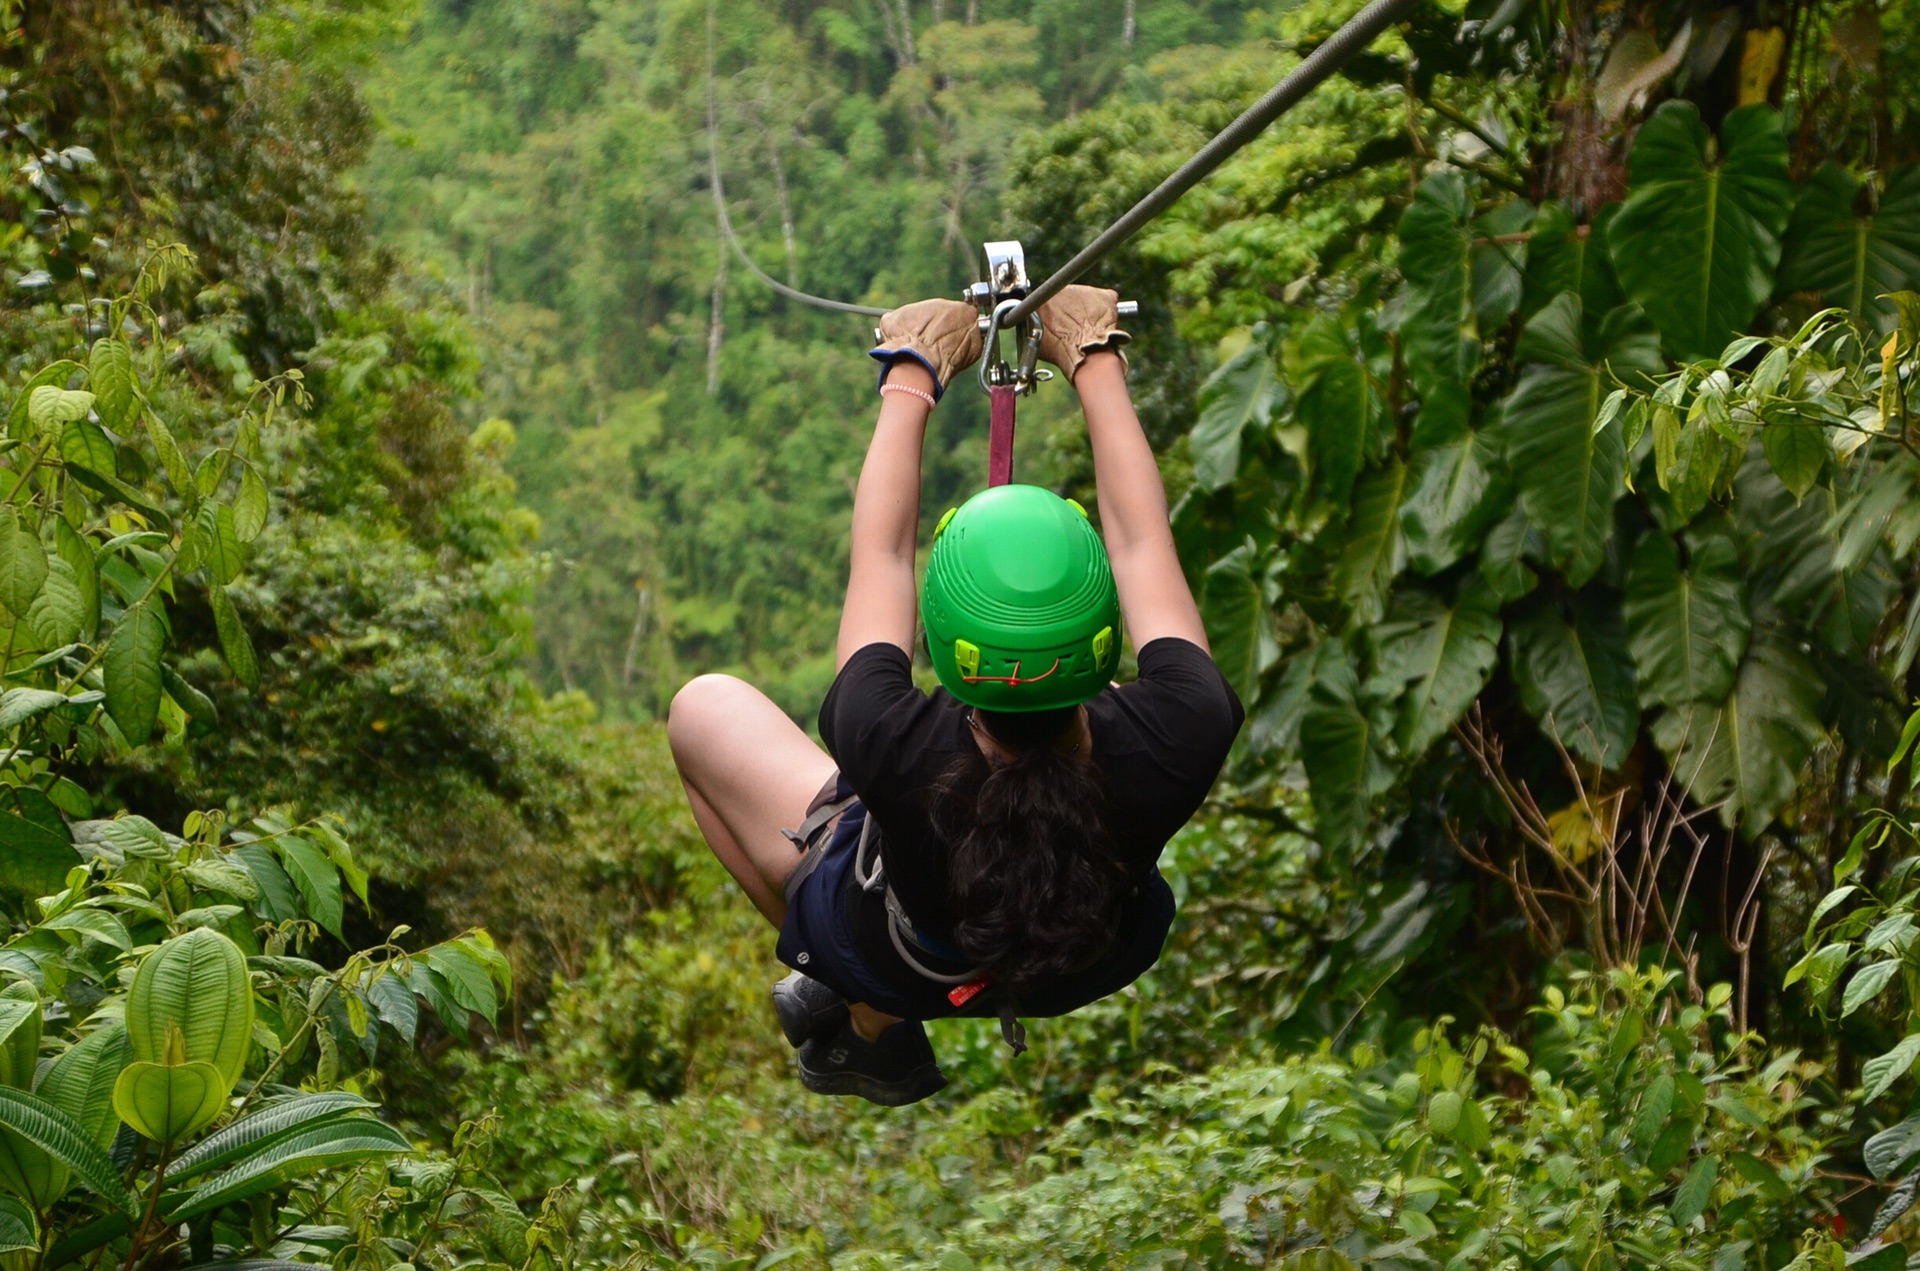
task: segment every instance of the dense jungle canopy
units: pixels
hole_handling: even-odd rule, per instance
[[[1182,910],[1161,964],[1127,992],[1034,1029],[1034,1052],[1010,1060],[989,1023],[935,1022],[946,1092],[898,1112],[804,1094],[766,1002],[773,947],[692,826],[658,723],[678,685],[703,670],[746,675],[809,726],[830,675],[852,487],[875,408],[864,321],[782,299],[726,250],[722,212],[759,268],[803,291],[873,305],[959,292],[989,238],[1020,238],[1038,272],[1062,261],[1354,13],[1341,0],[0,0],[0,490],[0,1271],[698,1267],[1901,1268],[1920,1258],[1920,769],[1920,8],[1897,0],[1430,0],[1089,277],[1141,302],[1130,377],[1166,474],[1182,558],[1249,721],[1210,803],[1161,859]],[[1023,410],[1019,474],[1099,507],[1071,393],[1054,383]],[[985,399],[962,383],[933,417],[927,522],[981,484]]]

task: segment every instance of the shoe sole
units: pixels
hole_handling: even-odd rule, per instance
[[[803,1085],[812,1092],[825,1095],[852,1095],[882,1106],[895,1107],[904,1106],[924,1100],[945,1087],[949,1083],[937,1066],[925,1065],[897,1082],[882,1082],[865,1074],[849,1071],[826,1073],[811,1072],[803,1063],[799,1071]]]
[[[771,994],[780,1026],[791,1047],[798,1049],[813,1037],[822,1033],[836,1031],[849,1018],[845,1002],[837,1003],[825,1013],[817,1015],[811,1012],[797,994],[784,990],[784,981],[775,985]]]

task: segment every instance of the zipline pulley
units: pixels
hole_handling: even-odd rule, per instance
[[[1016,320],[1010,320],[1032,290],[1026,271],[1023,246],[1018,240],[988,241],[984,246],[987,263],[987,279],[970,285],[961,296],[981,309],[980,328],[985,342],[978,370],[979,384],[989,395],[991,406],[989,486],[999,486],[1011,482],[1015,397],[1032,393],[1039,383],[1053,379],[1053,370],[1037,366],[1043,332],[1037,308]],[[1015,360],[1011,363],[1001,354],[1001,334],[1008,331],[1015,335]],[[1138,313],[1137,302],[1121,302],[1117,308],[1123,317]]]

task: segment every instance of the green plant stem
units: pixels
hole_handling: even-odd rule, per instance
[[[1436,113],[1468,131],[1495,152],[1505,158],[1512,158],[1508,147],[1496,139],[1468,116],[1450,104],[1435,98],[1427,98],[1426,105]]]
[[[14,484],[5,497],[5,502],[10,504],[23,486],[44,459],[55,443],[56,438],[50,437],[34,454],[28,465],[19,475]]]
[[[135,1264],[156,1214],[167,1167],[170,1161],[170,1148],[163,1145],[160,1158],[157,1164],[145,1214],[132,1236],[128,1257],[121,1271],[134,1271]]]
[[[170,558],[161,572],[152,579],[137,601],[122,614],[122,622],[130,614],[145,607],[157,590],[169,577],[177,561]],[[111,635],[108,640],[95,649],[87,662],[57,690],[63,693],[82,681],[85,675],[100,662],[111,643]]]

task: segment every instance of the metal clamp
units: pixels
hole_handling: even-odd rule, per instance
[[[1014,328],[1005,327],[1005,320],[1033,290],[1025,268],[1023,245],[1017,239],[986,242],[987,278],[966,288],[961,297],[980,308],[979,328],[986,341],[978,372],[982,389],[1011,385],[1018,395],[1031,394],[1038,384],[1054,378],[1053,370],[1037,366],[1043,329],[1037,312],[1029,314]],[[1000,353],[1000,332],[1011,329],[1017,332],[1016,360],[1010,364]],[[1116,306],[1120,317],[1138,314],[1138,303],[1124,300]]]

